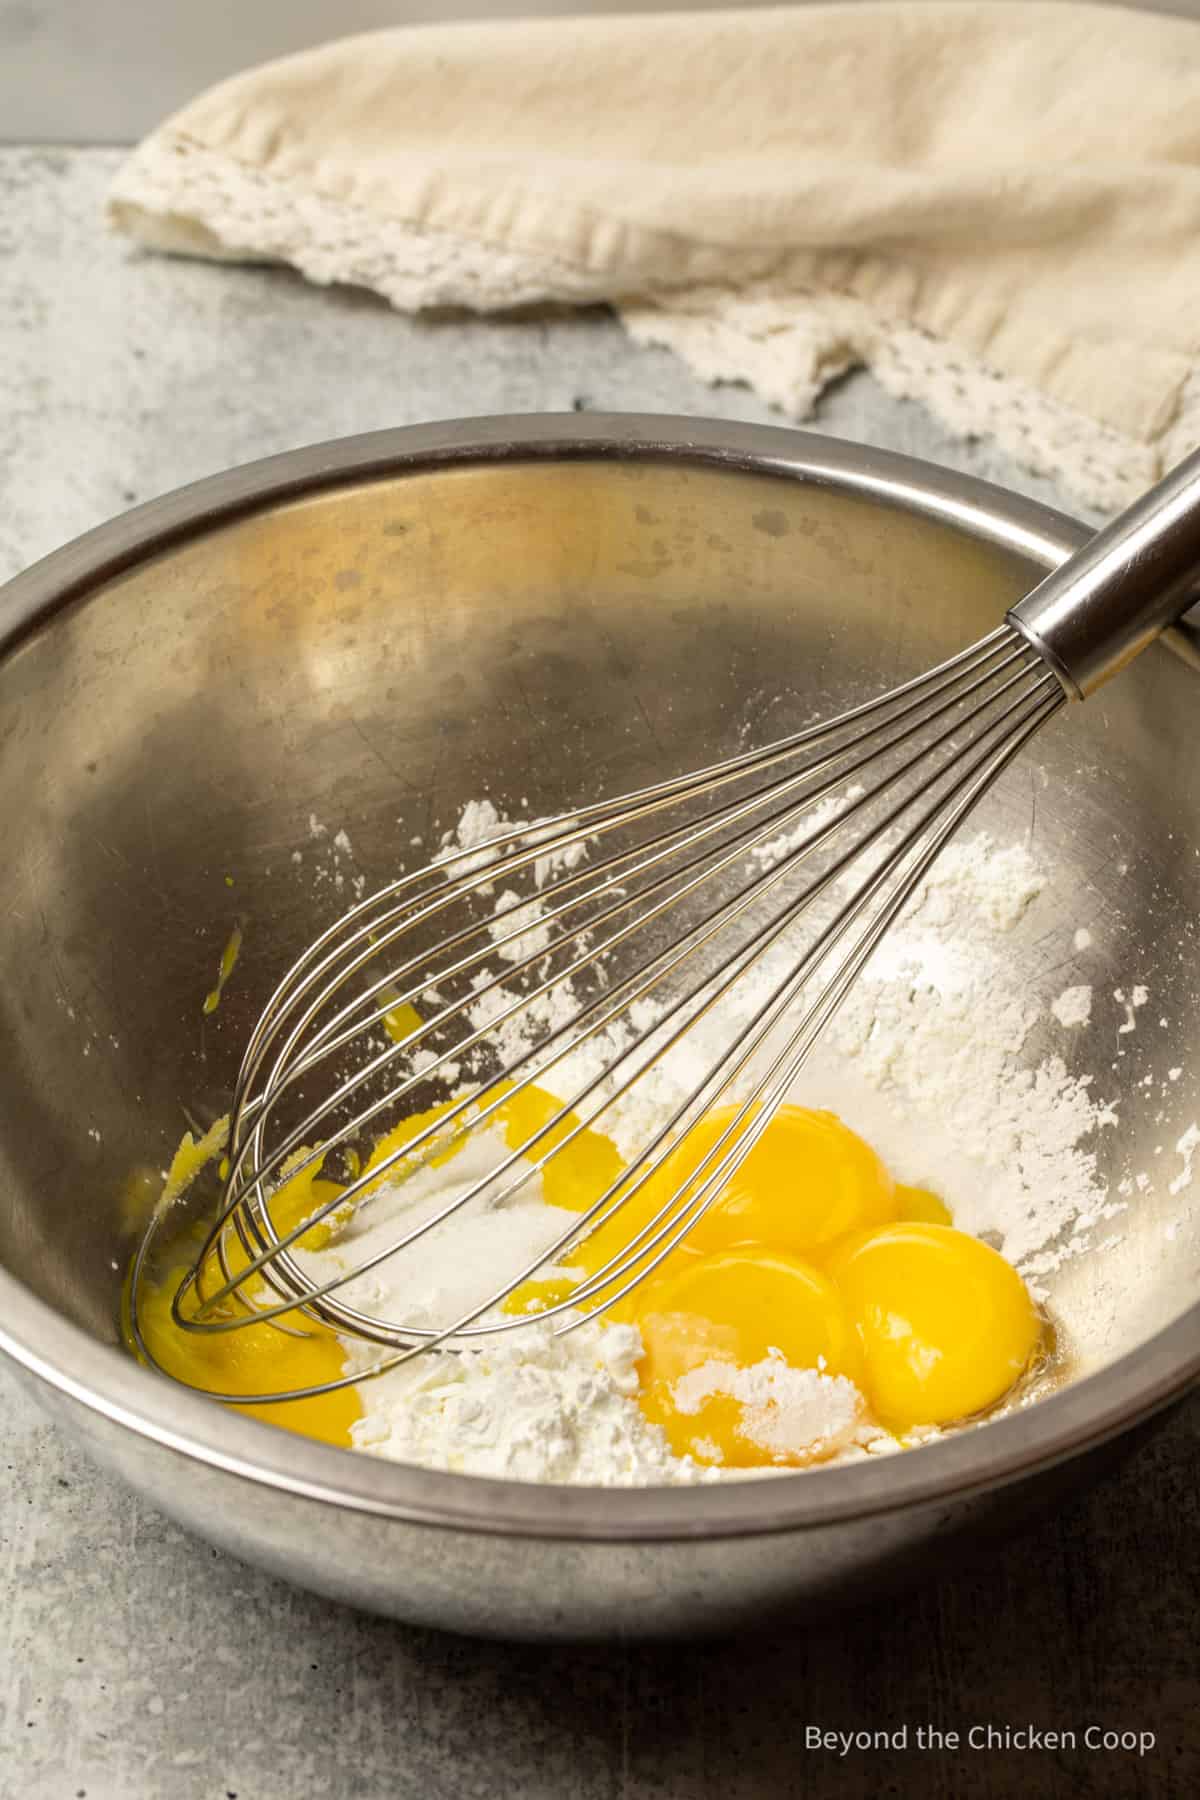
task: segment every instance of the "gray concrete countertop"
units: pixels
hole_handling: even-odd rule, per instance
[[[1196,1705],[1200,1404],[1190,1404],[1100,1487],[970,1571],[852,1616],[730,1645],[543,1649],[470,1643],[357,1615],[287,1587],[194,1541],[93,1468],[0,1371],[0,1795],[67,1800],[284,1800],[314,1794],[430,1800],[519,1795],[528,1800],[767,1800],[784,1795],[1183,1796],[1200,1792]],[[770,416],[743,390],[702,388],[668,355],[635,350],[604,312],[529,320],[403,319],[361,294],[316,292],[285,273],[141,259],[104,235],[100,204],[117,152],[0,150],[0,579],[123,507],[203,474],[303,442],[381,426],[476,412],[580,407],[674,411],[753,419]],[[815,427],[949,463],[1063,503],[983,444],[955,444],[918,408],[890,401],[868,376],[854,376],[827,397]],[[1158,1747],[1144,1760],[1117,1750],[813,1750],[806,1732],[922,1726],[1151,1730]]]

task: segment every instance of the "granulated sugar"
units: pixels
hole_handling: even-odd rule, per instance
[[[664,1435],[635,1404],[641,1341],[633,1327],[592,1323],[557,1338],[548,1324],[530,1322],[507,1335],[491,1336],[476,1350],[429,1353],[362,1384],[364,1415],[351,1429],[355,1447],[379,1456],[445,1470],[522,1480],[616,1485],[685,1484],[714,1479],[718,1472],[672,1455]],[[531,1171],[524,1186],[506,1199],[487,1186],[421,1239],[419,1253],[405,1253],[346,1283],[340,1294],[351,1305],[419,1329],[437,1329],[489,1299],[507,1271],[522,1268],[550,1249],[573,1220],[543,1203],[541,1176]],[[312,1279],[322,1282],[369,1259],[398,1236],[433,1218],[493,1170],[506,1150],[501,1135],[481,1130],[444,1166],[427,1166],[371,1195],[328,1249],[293,1252]],[[367,1370],[379,1359],[376,1345],[346,1338],[346,1373]]]

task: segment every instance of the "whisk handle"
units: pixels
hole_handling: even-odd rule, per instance
[[[1008,613],[1009,620],[1051,664],[1071,698],[1085,698],[1140,653],[1149,642],[1200,598],[1200,453],[1198,449],[1049,575]]]

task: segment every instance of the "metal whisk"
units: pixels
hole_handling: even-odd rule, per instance
[[[1001,628],[941,666],[838,717],[713,766],[455,851],[363,900],[305,950],[273,993],[248,1042],[231,1108],[227,1168],[217,1217],[174,1300],[175,1322],[192,1333],[226,1333],[269,1322],[288,1332],[327,1328],[380,1346],[375,1366],[315,1387],[226,1397],[245,1404],[304,1397],[360,1381],[439,1345],[459,1349],[529,1325],[530,1315],[498,1310],[521,1283],[556,1264],[657,1179],[654,1210],[603,1264],[537,1317],[563,1332],[604,1311],[650,1276],[718,1197],[763,1131],[872,952],[959,826],[1023,747],[1072,698],[1085,698],[1184,611],[1200,585],[1200,451],[1012,608]],[[497,1273],[494,1289],[464,1314],[437,1324],[376,1316],[342,1292],[351,1282],[406,1251],[473,1200],[498,1207],[522,1191],[583,1136],[619,1120],[629,1152],[617,1174],[536,1258]],[[383,1178],[401,1179],[491,1127],[489,1169],[353,1267],[316,1279],[300,1241],[315,1225],[368,1211]],[[333,1192],[297,1224],[278,1223],[271,1204],[286,1178],[319,1169]],[[669,1185],[660,1175],[694,1124],[725,1100],[729,1123]],[[666,1109],[634,1105],[658,1065],[684,1066],[700,1044],[702,1075],[677,1082]],[[387,1129],[441,1097],[437,1113],[397,1149],[364,1169],[361,1153]],[[553,1097],[515,1145],[499,1134],[515,1096],[531,1088]],[[133,1279],[133,1328],[141,1343],[136,1296],[159,1218],[142,1245]]]

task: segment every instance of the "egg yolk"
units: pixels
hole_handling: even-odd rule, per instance
[[[812,1265],[786,1252],[744,1247],[694,1257],[671,1275],[641,1290],[637,1318],[645,1349],[639,1368],[642,1411],[663,1428],[675,1453],[729,1466],[754,1467],[773,1460],[797,1464],[811,1460],[802,1448],[771,1456],[747,1429],[742,1403],[720,1387],[696,1401],[685,1394],[684,1378],[710,1366],[748,1370],[778,1355],[792,1368],[818,1370],[830,1376],[844,1376],[862,1389],[862,1356],[848,1315],[834,1284]]]
[[[780,1108],[711,1205],[690,1230],[686,1242],[694,1251],[713,1251],[744,1243],[758,1243],[805,1255],[859,1227],[885,1223],[896,1217],[895,1183],[875,1152],[831,1113],[786,1104]],[[668,1193],[694,1173],[738,1115],[735,1107],[716,1109],[698,1122],[666,1164],[660,1181]],[[718,1162],[737,1141],[735,1135],[716,1157]]]
[[[317,1323],[300,1317],[282,1319],[286,1331],[271,1323],[241,1325],[235,1330],[207,1333],[190,1331],[176,1323],[172,1310],[173,1297],[191,1266],[191,1257],[179,1257],[141,1285],[138,1296],[138,1325],[146,1347],[160,1367],[183,1383],[224,1395],[249,1395],[309,1387],[340,1379],[346,1356],[332,1333]],[[353,1386],[299,1400],[239,1406],[237,1410],[277,1426],[335,1444],[349,1445],[351,1427],[362,1415],[362,1404]],[[302,1189],[305,1200],[294,1221],[315,1209],[332,1189],[307,1175],[295,1179],[290,1203],[300,1207]],[[231,1274],[245,1267],[248,1259],[235,1233],[227,1232],[225,1250]],[[246,1285],[247,1298],[269,1304],[272,1299],[260,1278],[250,1277]],[[211,1264],[208,1292],[224,1279],[215,1257]],[[185,1296],[183,1311],[194,1315],[198,1303],[193,1289]],[[231,1306],[214,1317],[233,1317]],[[282,1229],[282,1206],[276,1216]]]
[[[591,1128],[581,1129],[577,1114],[567,1113],[529,1152],[536,1161],[553,1151],[542,1172],[542,1195],[548,1204],[571,1211],[582,1212],[619,1179],[625,1163],[612,1140]],[[505,1101],[498,1114],[509,1149],[519,1149],[559,1111],[562,1103],[545,1091],[533,1086],[518,1091]]]
[[[991,1248],[952,1227],[945,1203],[923,1189],[895,1184],[875,1151],[831,1113],[787,1105],[780,1108],[706,1212],[647,1277],[604,1311],[605,1320],[636,1322],[643,1344],[638,1402],[678,1454],[729,1467],[800,1466],[833,1453],[830,1440],[790,1441],[759,1428],[776,1402],[769,1379],[782,1369],[853,1382],[851,1418],[898,1432],[965,1419],[1001,1400],[1029,1365],[1041,1336],[1038,1315],[1018,1273]],[[334,1333],[296,1314],[294,1334],[263,1323],[211,1335],[185,1331],[172,1319],[171,1300],[191,1259],[181,1253],[138,1293],[139,1327],[161,1367],[190,1385],[236,1396],[321,1385],[343,1373],[344,1353]],[[482,1097],[513,1151],[544,1131],[529,1155],[542,1159],[541,1196],[568,1220],[620,1185],[625,1164],[613,1141],[569,1113],[552,1124],[562,1104],[544,1090],[498,1084]],[[571,1301],[581,1282],[661,1228],[654,1218],[715,1150],[738,1113],[728,1106],[703,1117],[653,1175],[548,1275],[523,1283],[505,1303],[510,1312],[532,1312]],[[301,1400],[238,1408],[271,1423],[337,1444],[347,1444],[364,1408],[354,1387]],[[301,1151],[270,1203],[277,1231],[286,1233],[342,1191],[316,1160],[304,1169]],[[341,1158],[350,1175],[394,1176],[381,1165],[448,1114],[449,1101],[408,1119],[378,1141],[363,1165],[350,1149]],[[197,1145],[186,1139],[171,1168],[166,1191],[179,1193],[224,1146],[223,1124]],[[453,1159],[465,1140],[435,1133],[417,1155],[436,1165]],[[342,1218],[336,1210],[303,1233],[302,1246],[319,1251],[335,1236]],[[233,1271],[246,1267],[245,1252],[231,1232],[225,1250]],[[249,1278],[246,1297],[271,1302],[262,1278]],[[771,1397],[748,1406],[744,1379]],[[401,1036],[413,1027],[406,1014],[394,1023]],[[610,1300],[628,1274],[598,1297]]]
[[[176,1324],[171,1311],[172,1298],[189,1265],[183,1262],[167,1268],[160,1279],[144,1287],[138,1301],[138,1323],[148,1349],[162,1368],[185,1384],[225,1394],[255,1394],[314,1385],[340,1378],[346,1357],[335,1338],[306,1322],[306,1337],[290,1337],[270,1324],[248,1325],[220,1334],[191,1333]],[[362,1404],[352,1386],[334,1392],[296,1401],[239,1406],[236,1410],[289,1430],[334,1444],[349,1445],[351,1427],[362,1415]]]
[[[138,1324],[147,1347],[161,1367],[185,1384],[233,1396],[315,1386],[338,1379],[344,1371],[344,1352],[333,1333],[302,1317],[282,1320],[303,1335],[293,1335],[272,1324],[248,1324],[229,1332],[198,1333],[179,1326],[172,1315],[173,1296],[192,1263],[190,1255],[179,1255],[143,1284],[138,1295]],[[547,1133],[534,1154],[555,1150],[543,1173],[543,1197],[553,1205],[580,1212],[619,1176],[623,1163],[614,1144],[588,1128],[564,1144],[579,1119],[570,1113]],[[337,1444],[351,1443],[351,1427],[364,1413],[358,1394],[351,1387],[301,1400],[238,1406],[237,1410],[289,1430]],[[299,1149],[290,1160],[294,1168],[271,1198],[271,1213],[281,1236],[337,1195],[340,1187],[322,1176],[320,1161],[298,1168],[306,1153]],[[505,1098],[506,1089],[498,1086],[485,1098],[504,1098],[495,1115],[510,1148],[517,1148],[559,1112],[561,1103],[541,1089],[525,1088]],[[165,1192],[176,1198],[219,1153],[225,1142],[223,1125],[197,1144],[187,1134],[171,1166]],[[368,1174],[449,1112],[452,1103],[447,1101],[406,1119],[376,1143],[361,1171]],[[418,1154],[435,1166],[449,1161],[461,1150],[463,1140],[433,1136]],[[305,1232],[299,1243],[308,1250],[322,1250],[337,1232],[337,1211]],[[403,1038],[421,1022],[415,1009],[395,1007],[385,1023],[390,1035]],[[572,1281],[525,1284],[543,1306],[569,1293]],[[226,1254],[231,1273],[245,1268],[247,1257],[233,1232],[227,1233]],[[270,1304],[273,1298],[259,1278],[249,1278],[245,1292],[251,1303]],[[359,1159],[349,1150],[344,1156],[350,1176],[359,1174]],[[224,1279],[214,1259],[209,1291]],[[379,1177],[381,1182],[395,1174],[395,1165]]]
[[[878,1421],[893,1429],[946,1424],[975,1414],[1002,1398],[1026,1369],[1040,1338],[1040,1321],[1020,1275],[995,1250],[968,1234],[938,1223],[906,1222],[850,1236],[830,1257],[827,1266],[856,1328],[863,1351],[867,1395]]]
[[[896,1218],[903,1220],[949,1225],[953,1222],[950,1211],[940,1199],[926,1190],[897,1183],[895,1192],[896,1198]]]
[[[851,1230],[893,1220],[900,1211],[895,1183],[874,1150],[831,1113],[789,1105],[782,1106],[715,1199],[654,1272],[655,1278],[683,1266],[689,1258],[745,1243],[759,1244],[813,1258]],[[719,1163],[751,1122],[749,1117],[718,1152],[717,1144],[737,1118],[739,1108],[731,1106],[707,1113],[685,1136],[669,1157],[569,1257],[570,1279],[525,1282],[509,1302],[511,1311],[524,1311],[566,1299],[574,1282],[625,1256],[641,1233],[647,1244],[675,1214],[654,1221],[693,1175],[702,1186],[701,1164],[712,1152]],[[589,1130],[551,1160],[546,1169],[545,1199],[581,1212],[619,1179],[623,1164],[610,1139]],[[606,1317],[627,1322],[639,1315],[637,1291],[609,1306]],[[521,1094],[521,1122],[532,1127],[527,1093]],[[940,1209],[932,1195],[920,1199]]]
[[[340,1379],[346,1357],[333,1332],[299,1314],[274,1323],[240,1325],[236,1330],[208,1333],[189,1331],[174,1321],[172,1299],[192,1264],[192,1256],[178,1256],[142,1285],[138,1295],[138,1324],[147,1349],[165,1371],[187,1385],[233,1396],[312,1387]],[[361,1401],[353,1386],[293,1401],[238,1405],[238,1411],[295,1432],[339,1445],[351,1444],[351,1427],[364,1414]],[[270,1199],[275,1230],[284,1235],[340,1192],[340,1185],[323,1177],[320,1160],[290,1173]],[[225,1142],[215,1129],[199,1145],[186,1138],[171,1166],[166,1188],[170,1196],[182,1192]],[[409,1118],[377,1142],[365,1166],[366,1174],[448,1112],[449,1102]],[[304,1248],[317,1251],[329,1242],[336,1228],[336,1213],[312,1226],[298,1241]],[[225,1253],[231,1274],[246,1268],[248,1258],[235,1232],[226,1232]],[[260,1277],[248,1278],[244,1294],[251,1304],[270,1305],[274,1298]],[[429,1161],[440,1164],[458,1153],[462,1142],[439,1146],[436,1137],[430,1143]],[[214,1254],[206,1286],[209,1293],[225,1280]],[[358,1161],[352,1150],[345,1155],[350,1175],[358,1173]],[[197,1298],[190,1292],[184,1306],[195,1312]],[[306,1153],[299,1149],[290,1161],[299,1165]],[[224,1316],[234,1316],[232,1303]]]

